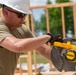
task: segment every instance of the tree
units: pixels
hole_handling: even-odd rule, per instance
[[[72,7],[65,7],[64,9],[64,13],[65,17],[64,15],[65,19],[65,23],[66,31],[67,33],[70,29],[71,30],[72,34],[74,34],[74,28],[73,30],[74,26],[73,23],[74,25],[73,20],[73,12]],[[61,3],[64,2],[62,3],[68,2],[72,2],[69,0],[56,0],[56,3]]]
[[[36,34],[34,35],[38,35],[38,31],[40,31],[41,30],[44,35],[46,32],[46,17],[45,13],[43,14],[41,15],[40,22],[36,21],[35,22],[35,30]],[[47,0],[47,4],[51,4],[50,0]],[[43,11],[45,12],[45,10]]]
[[[49,17],[50,27],[50,32],[56,34],[61,34],[62,36],[62,26],[61,13],[61,9],[59,8],[50,8],[48,9],[49,13]],[[73,16],[72,7],[66,7],[65,6],[64,11],[65,17],[64,15],[65,19],[66,31],[67,34],[68,30],[71,30],[73,34],[73,17],[72,19]],[[45,14],[42,14],[41,19],[39,25],[40,26],[39,29],[41,28],[43,31],[46,31],[46,25],[45,27],[46,23],[46,18]],[[69,2],[70,2],[70,0],[58,0],[54,1],[57,3],[61,3],[64,2],[62,3]],[[51,4],[50,0],[47,0],[47,4]],[[44,11],[45,13],[45,10]]]

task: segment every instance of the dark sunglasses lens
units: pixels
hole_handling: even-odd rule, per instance
[[[18,16],[19,18],[23,18],[26,14],[19,13]]]
[[[8,10],[16,14],[17,14],[18,18],[22,18],[28,14],[18,13],[7,8],[6,9]]]

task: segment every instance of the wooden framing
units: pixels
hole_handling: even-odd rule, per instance
[[[41,9],[41,8],[45,8],[46,11],[46,28],[47,28],[47,32],[50,32],[50,29],[49,29],[49,16],[48,15],[49,12],[48,12],[48,8],[61,8],[61,16],[62,16],[62,31],[63,31],[63,37],[66,38],[66,32],[65,32],[66,28],[65,28],[65,19],[64,19],[64,7],[69,7],[70,6],[73,7],[73,15],[74,15],[74,33],[75,33],[75,38],[76,38],[76,13],[75,13],[75,10],[76,10],[76,3],[75,2],[68,2],[68,3],[49,4],[49,5],[44,5],[44,6],[34,6],[29,9],[34,10],[34,9]],[[33,20],[33,17],[31,17],[32,26],[33,28],[32,28],[32,31],[34,33],[34,20]],[[36,59],[35,59],[36,60]],[[37,62],[37,61],[36,61]]]
[[[41,6],[36,6],[30,7],[30,9],[31,11],[35,9],[39,9],[44,8],[46,9],[46,24],[47,32],[50,32],[49,25],[49,19],[48,12],[49,14],[48,9],[49,8],[61,8],[62,24],[63,37],[66,38],[65,34],[66,36],[65,28],[66,30],[65,25],[64,12],[64,7],[67,7],[72,6],[73,8],[73,12],[74,18],[73,16],[74,20],[74,27],[75,39],[76,37],[76,3],[72,2],[68,2],[70,3],[62,3],[56,4],[52,4]],[[44,73],[46,72],[40,74],[45,75],[76,75],[76,72],[50,72],[46,73],[48,72]],[[29,15],[26,19],[26,24],[29,29],[30,27],[30,24],[31,26],[32,28],[32,33],[34,33],[34,20],[32,14],[31,16],[31,24],[30,23],[29,25],[29,20]],[[31,59],[31,52],[28,53],[29,59],[29,61],[30,63],[29,62],[30,68],[32,64]],[[37,62],[36,59],[36,54],[35,53],[36,53],[34,50],[33,54],[34,53],[34,62],[35,66]],[[30,74],[28,75],[33,75],[32,70],[31,68],[29,71]],[[36,70],[34,75],[37,75],[37,71]],[[27,75],[27,74],[26,73],[26,75]]]
[[[52,72],[41,72],[38,74],[32,73],[32,75],[76,75],[76,72],[61,72],[55,71],[57,72],[53,71],[50,71]],[[23,73],[22,75],[28,75],[28,73]],[[17,75],[21,75],[19,73],[14,74]]]
[[[73,8],[74,21],[74,27],[75,39],[76,37],[76,12],[75,14],[76,7],[76,3],[74,2],[69,2],[67,3],[62,3],[54,4],[50,4],[42,6],[34,6],[30,8],[31,10],[35,9],[39,9],[44,8],[46,9],[46,22],[47,32],[50,32],[49,27],[49,19],[48,15],[49,11],[48,13],[48,8],[61,8],[61,12],[62,20],[62,25],[63,37],[66,38],[66,35],[65,28],[66,30],[65,25],[64,12],[64,7],[67,7],[72,6]],[[34,19],[32,18],[31,22],[33,22],[32,20]],[[33,23],[33,24],[34,24],[35,23]]]

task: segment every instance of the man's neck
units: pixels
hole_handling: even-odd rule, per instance
[[[9,29],[11,30],[16,29],[11,25],[2,17],[1,20],[2,18],[2,20]]]

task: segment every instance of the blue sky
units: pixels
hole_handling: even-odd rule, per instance
[[[31,7],[32,6],[42,5],[46,5],[45,4],[47,0],[30,0]],[[56,1],[54,0],[49,0],[53,3]],[[76,2],[76,0],[72,0],[70,1]]]
[[[45,5],[45,4],[47,0],[30,0],[31,4],[31,6],[43,5]],[[56,0],[49,0],[53,2]]]

